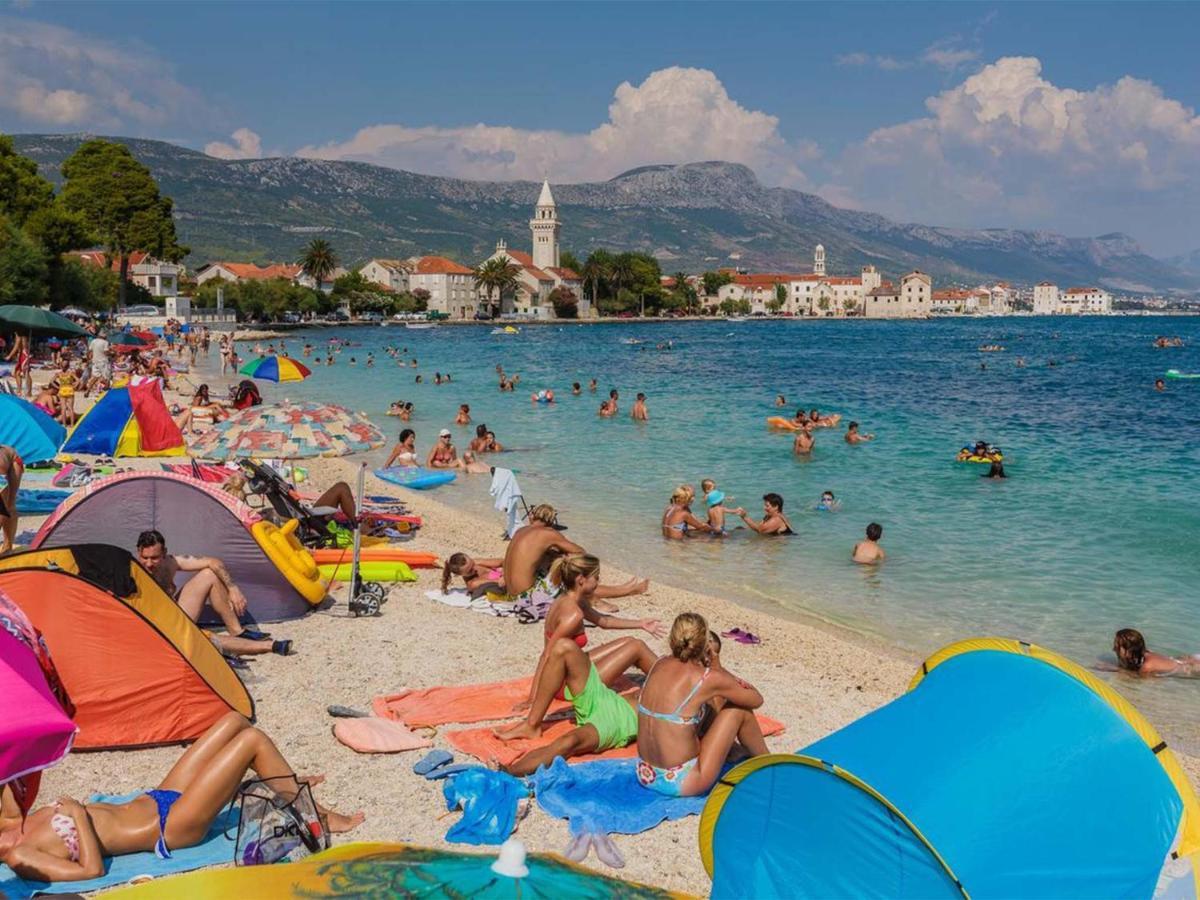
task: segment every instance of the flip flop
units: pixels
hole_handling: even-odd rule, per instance
[[[721,636],[733,639],[737,643],[749,645],[756,645],[762,642],[761,638],[751,632],[736,627],[728,631],[721,633]]]
[[[569,860],[576,862],[582,862],[588,855],[591,848],[593,837],[591,833],[581,833],[573,837],[565,849],[563,855]]]
[[[472,769],[481,768],[478,763],[473,764],[463,763],[450,763],[436,768],[425,775],[426,780],[439,780]]]
[[[273,653],[283,656],[287,656],[291,655],[293,647],[293,642],[289,639],[273,640],[272,649]]]
[[[427,754],[413,766],[413,772],[418,775],[425,776],[435,769],[446,765],[453,762],[453,755],[444,749],[436,749],[431,751]]]
[[[342,718],[361,718],[370,717],[370,713],[353,708],[341,705],[331,705],[327,707],[327,712],[330,716]]]
[[[598,834],[593,836],[592,844],[596,852],[597,858],[607,866],[616,869],[622,868],[626,865],[625,860],[608,834]]]
[[[248,662],[238,657],[229,655],[224,655],[224,658],[230,667],[236,670],[248,670],[250,667]]]
[[[257,641],[265,640],[270,638],[270,633],[264,632],[259,630],[246,628],[238,635],[235,636],[244,638],[248,640]]]

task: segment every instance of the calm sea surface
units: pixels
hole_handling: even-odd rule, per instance
[[[1169,368],[1200,373],[1200,318],[1115,318],[1074,320],[1035,318],[884,323],[771,321],[528,327],[518,336],[492,336],[489,327],[365,328],[302,332],[287,347],[297,357],[304,339],[322,346],[334,332],[357,342],[302,385],[271,386],[270,395],[337,401],[367,413],[393,437],[400,423],[383,415],[390,400],[412,400],[420,453],[425,454],[440,427],[450,426],[461,453],[474,429],[449,425],[460,402],[518,453],[504,454],[531,503],[547,499],[557,505],[573,539],[629,570],[761,608],[808,612],[923,655],[955,639],[982,634],[1011,636],[1045,645],[1089,665],[1106,655],[1115,628],[1138,627],[1156,650],[1200,653],[1197,578],[1200,573],[1200,382],[1170,381],[1164,394],[1153,391],[1153,380]],[[756,514],[765,491],[782,493],[797,537],[765,540],[742,530],[725,540],[662,541],[658,522],[673,486],[707,477]],[[1200,681],[1139,683],[1120,676],[1120,687],[1172,738],[1200,749]],[[844,414],[842,428],[820,430],[811,460],[793,457],[790,437],[767,431],[777,392],[796,406]],[[957,448],[978,438],[1003,447],[1008,480],[982,479],[983,467],[954,462]],[[851,565],[848,551],[871,520],[883,524],[888,561],[876,570]],[[485,476],[438,489],[437,498],[492,515]],[[613,386],[622,394],[618,418],[598,419],[599,401]],[[637,390],[648,394],[651,422],[633,423],[627,413]],[[495,364],[522,376],[516,394],[497,391]],[[876,441],[852,448],[841,437],[851,418]],[[1150,345],[1156,334],[1181,335],[1186,348],[1158,351]],[[842,501],[837,513],[816,512],[813,505],[826,488]],[[544,386],[557,391],[557,406],[531,405],[528,394]],[[404,346],[420,368],[399,367],[382,350]],[[979,344],[1004,344],[1004,353],[979,353]],[[454,375],[449,385],[433,385],[435,371]],[[584,383],[583,397],[570,396],[571,381]],[[363,368],[368,349],[377,357],[374,369]],[[670,353],[653,349],[668,338],[675,343]],[[599,380],[599,394],[585,390],[592,376]]]

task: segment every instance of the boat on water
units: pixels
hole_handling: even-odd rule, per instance
[[[501,328],[499,327],[492,329],[491,334],[496,335],[519,334],[520,330],[512,325]]]
[[[406,323],[405,327],[408,329],[421,330],[427,330],[436,327],[434,323]]]
[[[748,321],[748,317],[740,316],[735,316],[731,317],[728,317],[726,321],[733,323],[742,323]]]

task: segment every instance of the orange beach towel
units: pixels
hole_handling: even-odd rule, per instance
[[[443,734],[456,750],[469,754],[486,763],[493,758],[503,765],[509,764],[528,751],[550,743],[574,727],[573,720],[565,719],[546,725],[540,739],[504,742],[494,736],[490,727],[467,729]],[[613,759],[635,757],[637,753],[636,742],[623,748],[609,750],[602,753],[572,757],[571,762],[582,762],[600,759]],[[759,714],[758,721],[765,737],[781,733],[785,728],[781,722]]]
[[[513,709],[528,699],[532,678],[528,677],[507,681],[455,686],[442,686],[419,690],[412,690],[373,698],[372,709],[375,716],[400,721],[410,727],[456,723],[464,724],[513,718],[521,715]],[[628,679],[623,677],[613,687],[621,694],[637,686]],[[570,708],[570,704],[556,700],[550,706],[548,716]]]

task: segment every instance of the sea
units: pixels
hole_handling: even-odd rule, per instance
[[[490,325],[408,329],[402,326],[305,330],[286,340],[291,356],[307,341],[323,349],[333,336],[354,342],[302,384],[272,385],[268,396],[340,402],[366,414],[393,439],[403,424],[384,415],[392,400],[412,401],[419,453],[425,454],[441,428],[450,426],[461,453],[475,429],[451,424],[461,402],[510,449],[492,461],[514,469],[527,500],[555,504],[571,538],[622,569],[784,615],[815,617],[922,657],[961,638],[992,634],[1031,641],[1102,669],[1116,628],[1137,627],[1155,651],[1200,654],[1197,587],[1200,563],[1200,381],[1169,380],[1161,393],[1153,383],[1169,369],[1200,373],[1200,317],[1011,317],[888,322],[771,320],[525,326],[516,334],[494,334]],[[674,486],[712,477],[732,504],[760,514],[763,493],[781,494],[796,536],[767,539],[741,529],[722,539],[663,540],[659,521]],[[1175,742],[1200,751],[1200,679],[1144,680],[1103,672]],[[843,415],[841,427],[819,430],[811,457],[793,456],[791,436],[768,429],[766,418],[802,408]],[[501,515],[492,509],[487,476],[475,476],[436,490],[437,499],[493,518],[500,553]],[[983,479],[986,467],[955,461],[957,450],[980,439],[1003,449],[1007,479]],[[882,524],[886,563],[871,568],[851,564],[849,551],[871,521]],[[600,402],[614,387],[620,393],[620,415],[598,418]],[[637,391],[646,393],[650,420],[635,423],[628,414]],[[875,440],[852,447],[842,439],[851,419]],[[499,392],[496,365],[521,378],[516,393]],[[832,513],[815,508],[823,490],[833,490],[841,506]],[[1155,349],[1159,334],[1183,337],[1183,349]],[[554,389],[554,405],[530,403],[532,391]],[[403,366],[384,352],[399,348]],[[453,380],[436,386],[435,372]]]

